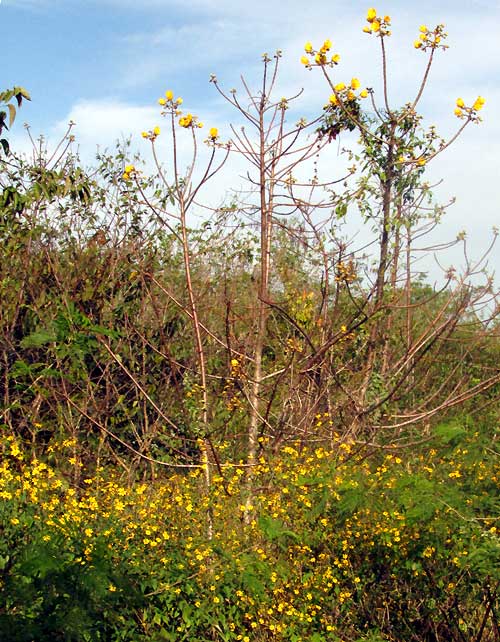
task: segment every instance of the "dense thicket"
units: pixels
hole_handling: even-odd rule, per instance
[[[449,269],[438,288],[421,275],[419,247],[445,214],[434,202],[425,175],[426,164],[453,142],[440,140],[434,128],[424,131],[415,109],[426,83],[429,67],[413,101],[398,110],[379,106],[357,78],[335,85],[327,72],[339,62],[327,40],[317,52],[308,42],[303,64],[321,69],[333,93],[317,120],[289,125],[290,100],[273,98],[281,53],[264,57],[263,85],[253,93],[243,80],[244,100],[211,82],[248,124],[224,144],[215,127],[208,132],[206,166],[199,153],[200,123],[169,89],[159,101],[171,130],[171,163],[146,178],[139,157],[130,165],[127,148],[99,156],[96,167],[87,170],[69,152],[70,132],[52,156],[37,152],[31,162],[9,154],[0,160],[0,429],[0,637],[12,640],[218,640],[499,642],[498,462],[499,314],[495,284],[484,269],[491,246],[477,262],[467,259],[461,270]],[[249,161],[249,192],[218,208],[203,206],[203,188],[235,153]],[[346,129],[360,134],[348,177],[320,182],[317,158]],[[355,251],[341,224],[355,208],[372,236],[369,252]],[[445,35],[441,25],[432,32],[422,26],[418,49],[430,50],[429,66]],[[455,112],[462,124],[477,123],[484,100],[479,96],[470,108],[459,98]],[[389,37],[390,17],[378,18],[370,8],[366,32]],[[190,136],[194,153],[187,163],[178,148],[179,135]],[[142,135],[151,142],[156,161],[159,127]],[[372,111],[361,108],[370,95]]]

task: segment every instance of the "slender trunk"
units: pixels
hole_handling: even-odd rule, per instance
[[[258,433],[260,414],[260,394],[262,383],[262,359],[267,325],[269,292],[270,248],[272,233],[272,199],[266,193],[264,112],[265,100],[263,95],[259,112],[259,133],[260,137],[259,174],[260,223],[261,231],[260,247],[261,251],[258,296],[256,339],[255,337],[253,381],[249,395],[250,417],[247,439],[247,459],[248,469],[246,481],[246,489],[247,493],[244,518],[247,524],[249,521],[250,509],[253,493],[253,468],[257,461]]]
[[[194,336],[201,386],[202,399],[201,416],[201,423],[203,436],[201,442],[201,462],[203,466],[205,489],[208,496],[211,485],[211,474],[209,452],[209,443],[208,434],[209,430],[208,419],[208,406],[206,376],[205,358],[197,307],[192,283],[191,272],[191,264],[186,223],[186,212],[183,198],[180,198],[180,205],[181,237],[182,239],[183,257],[191,318]],[[213,535],[213,521],[210,509],[207,509],[207,533],[210,540]]]

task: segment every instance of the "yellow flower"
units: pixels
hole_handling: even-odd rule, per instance
[[[203,128],[204,125],[203,122],[198,122],[196,126],[199,128]]]
[[[363,89],[360,93],[360,98],[367,98],[368,94],[368,90],[367,89]]]
[[[414,40],[414,48],[418,49],[422,47],[422,42],[420,40],[416,40],[415,42]]]
[[[153,131],[154,135],[157,136],[160,134],[160,127],[158,126],[156,126]]]
[[[174,96],[173,91],[171,90],[167,90],[165,93],[166,98],[168,101],[172,101]]]
[[[209,137],[213,140],[215,140],[218,136],[218,130],[216,127],[212,127],[209,131]],[[233,365],[233,361],[235,361],[234,358],[231,362],[232,366]]]
[[[335,64],[338,64],[340,60],[340,55],[338,54],[334,54],[331,59],[331,62]]]
[[[463,113],[461,109],[459,108],[455,108],[454,113],[457,117],[462,117],[463,115]]]
[[[146,131],[142,131],[141,136],[144,138],[148,138],[149,136],[148,132]]]
[[[305,52],[310,54],[311,52],[312,54],[313,48],[312,43],[308,41],[305,45],[304,48]]]
[[[135,171],[135,166],[133,165],[127,165],[124,170],[124,172],[129,174]]]
[[[363,32],[366,33],[370,34],[371,32],[371,28],[368,26],[364,26],[363,28]]]
[[[355,91],[349,90],[347,94],[347,97],[349,101],[355,100],[356,96],[354,92]]]
[[[177,105],[179,105],[183,103],[183,99],[180,97],[178,97],[175,102],[176,102]]]
[[[193,120],[192,114],[188,113],[185,117],[181,117],[179,120],[179,125],[185,128],[187,128],[192,124],[192,120]]]
[[[166,105],[166,100],[163,98],[159,98],[158,100],[158,104],[160,104],[162,106]]]
[[[377,15],[376,9],[374,8],[370,8],[369,10],[368,8],[367,16],[366,18],[368,22],[373,22],[375,19]]]
[[[374,20],[371,24],[371,31],[375,33],[380,31],[380,23],[378,20]]]
[[[332,43],[330,39],[326,39],[328,40],[325,40],[320,50],[323,53],[325,53],[331,49]]]
[[[335,94],[332,94],[329,99],[329,103],[335,106],[339,103],[338,102],[337,98]]]
[[[385,15],[384,18],[384,22],[386,23],[390,23],[391,21],[391,17],[389,15]]]
[[[322,65],[326,63],[326,58],[324,54],[322,53],[317,53],[315,56],[315,61],[318,65]]]
[[[484,105],[485,103],[485,98],[481,96],[478,96],[478,97],[471,108],[475,111],[480,111]]]
[[[463,99],[459,97],[456,101],[456,106],[459,108],[464,108],[465,106],[464,100]]]
[[[335,90],[338,92],[343,91],[346,87],[344,83],[342,82],[340,83],[339,83],[335,86]]]
[[[360,82],[358,78],[353,77],[351,81],[351,88],[354,90],[358,89],[360,86]]]
[[[416,162],[417,165],[419,166],[423,166],[427,163],[426,162],[425,158],[421,157]]]
[[[419,29],[420,32],[424,34],[426,34],[428,31],[427,27],[425,25],[421,25]]]
[[[302,56],[300,60],[300,61],[303,65],[307,65],[309,62],[309,58],[308,60],[307,56]]]

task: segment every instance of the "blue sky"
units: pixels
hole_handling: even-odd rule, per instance
[[[82,157],[90,163],[97,145],[111,147],[116,139],[132,135],[133,145],[148,154],[139,132],[160,123],[156,101],[168,87],[182,95],[187,106],[208,124],[226,132],[229,121],[238,124],[237,116],[223,103],[207,80],[213,71],[226,88],[237,86],[242,72],[251,83],[259,77],[261,53],[283,49],[281,88],[284,96],[304,87],[304,98],[298,108],[307,116],[320,111],[329,93],[319,73],[304,71],[299,61],[305,40],[320,43],[329,36],[343,59],[336,72],[339,81],[357,75],[363,84],[377,87],[380,67],[376,42],[361,32],[368,4],[359,0],[307,3],[303,1],[173,0],[1,0],[0,8],[3,43],[2,88],[20,84],[30,91],[33,101],[24,105],[10,137],[17,149],[29,149],[22,123],[29,122],[34,137],[43,133],[54,146],[69,120],[76,121],[75,132]],[[489,239],[492,225],[500,225],[498,190],[500,182],[500,0],[422,0],[418,3],[390,0],[375,5],[380,13],[392,15],[393,31],[389,49],[390,95],[395,106],[411,99],[424,63],[423,55],[412,48],[420,24],[446,23],[450,49],[438,56],[421,111],[446,136],[452,134],[458,123],[452,112],[458,95],[471,102],[480,94],[487,98],[482,125],[469,128],[455,146],[428,167],[430,180],[445,179],[437,191],[442,201],[456,195],[457,203],[449,210],[439,233],[441,239],[453,238],[462,228],[467,230],[472,254],[478,255]],[[496,251],[495,265],[500,273],[500,250]],[[459,262],[461,257],[451,256],[450,261]]]

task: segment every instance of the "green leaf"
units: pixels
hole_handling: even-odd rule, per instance
[[[41,330],[32,333],[21,340],[21,347],[25,348],[36,347],[40,347],[55,341],[57,339],[53,333],[46,330]]]

